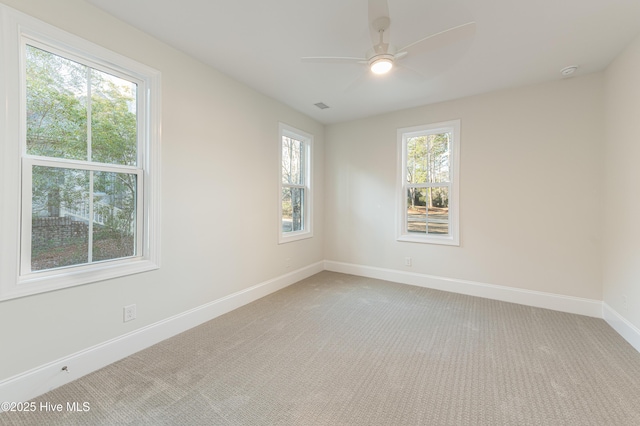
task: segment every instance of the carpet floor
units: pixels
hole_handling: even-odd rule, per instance
[[[53,413],[0,413],[1,425],[173,425],[182,424],[205,425],[640,425],[640,354],[600,319],[325,271],[135,354],[33,400],[37,403],[89,402],[90,411]]]

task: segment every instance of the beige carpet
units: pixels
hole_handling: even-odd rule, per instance
[[[102,369],[40,397],[35,402],[89,401],[90,412],[57,414],[33,413],[0,415],[0,424],[67,425],[124,424],[275,425],[640,425],[640,355],[602,320],[324,271],[312,277]]]

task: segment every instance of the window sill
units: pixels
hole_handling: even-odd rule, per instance
[[[291,233],[287,235],[280,234],[278,244],[283,244],[287,243],[311,238],[313,237],[313,233],[309,231],[305,232],[303,232]]]
[[[135,258],[118,261],[108,262],[71,268],[64,268],[32,273],[27,276],[19,277],[15,285],[3,288],[0,296],[0,300],[7,300],[70,287],[102,281],[126,276],[158,269],[159,267],[156,263],[150,260],[141,258]]]
[[[412,235],[401,235],[397,237],[397,241],[404,242],[408,242],[428,244],[446,245],[455,246],[460,246],[459,240],[451,236],[434,236]]]

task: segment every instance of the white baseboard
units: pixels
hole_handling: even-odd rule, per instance
[[[606,304],[600,301],[470,281],[332,261],[319,262],[264,282],[155,323],[4,380],[0,382],[0,401],[20,402],[29,400],[99,369],[132,354],[290,285],[324,270],[362,276],[457,293],[600,318],[604,318],[607,323],[636,349],[640,352],[640,331]],[[61,370],[66,365],[68,373]]]
[[[490,284],[395,270],[331,261],[324,261],[326,270],[396,282],[406,284],[463,294],[542,308],[594,317],[602,319],[602,302],[597,300],[581,298]]]
[[[264,282],[142,328],[33,369],[0,382],[0,401],[17,402],[26,401],[72,381],[132,354],[219,316],[322,271],[325,267],[322,261]],[[67,366],[67,372],[61,369]]]
[[[619,314],[603,301],[603,317],[606,322],[619,334],[639,352],[640,352],[640,330]]]

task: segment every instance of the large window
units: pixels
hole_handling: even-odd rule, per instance
[[[280,229],[278,242],[282,243],[312,237],[311,204],[312,199],[311,190],[311,161],[313,136],[299,130],[281,123],[279,127],[280,153],[280,183],[279,222]]]
[[[2,9],[15,27],[4,28],[3,36],[17,40],[16,49],[6,48],[2,53],[9,87],[14,79],[19,91],[7,90],[9,114],[19,111],[17,124],[8,119],[2,123],[11,129],[3,136],[2,145],[9,154],[5,160],[10,169],[18,172],[16,176],[8,176],[6,184],[13,182],[20,186],[18,208],[18,260],[12,283],[2,283],[0,298],[9,298],[155,269],[158,265],[158,178],[159,74],[153,70],[30,18]]]
[[[399,171],[399,188],[398,203],[400,207],[398,230],[398,240],[403,241],[459,245],[458,214],[458,168],[460,122],[453,121],[409,128],[398,129]]]

